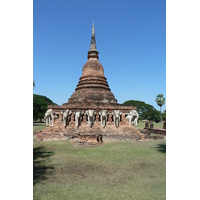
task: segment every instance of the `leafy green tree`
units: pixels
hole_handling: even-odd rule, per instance
[[[57,105],[54,102],[45,96],[33,94],[33,120],[36,121],[38,119],[43,119],[46,111],[47,111],[48,107],[48,105]]]
[[[162,122],[162,107],[165,103],[165,99],[162,94],[159,94],[156,96],[156,100],[155,100],[157,103],[159,107],[160,105],[160,122]]]
[[[133,100],[129,100],[125,102],[124,101],[123,105],[132,106],[136,107],[137,111],[139,115],[139,120],[143,120],[145,119],[157,122],[159,122],[160,118],[160,114],[158,110],[156,110],[153,106],[142,101]]]
[[[33,81],[33,90],[36,86],[35,85],[35,81]]]

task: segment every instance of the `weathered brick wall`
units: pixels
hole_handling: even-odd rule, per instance
[[[166,129],[162,129],[150,128],[145,128],[148,130],[152,133],[153,133],[166,136]]]
[[[101,122],[97,120],[94,123],[93,127],[91,128],[90,128],[88,123],[86,122],[81,122],[80,128],[76,130],[74,122],[71,121],[67,127],[65,129],[64,124],[64,123],[58,119],[56,119],[55,122],[54,126],[49,126],[44,129],[40,132],[38,133],[37,138],[39,141],[50,140],[67,140],[71,138],[75,135],[77,134],[88,135],[102,135],[108,137],[118,136],[122,138],[125,137],[129,137],[133,139],[134,140],[139,140],[145,137],[144,136],[144,135],[140,133],[140,130],[133,126],[130,126],[121,122],[118,128],[116,128],[113,122],[108,122],[106,127],[104,129],[101,125]]]

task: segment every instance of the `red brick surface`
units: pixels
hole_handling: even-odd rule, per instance
[[[79,102],[89,102],[87,101],[94,102],[108,102],[117,103],[117,101],[114,96],[110,89],[106,78],[104,75],[104,71],[103,67],[97,58],[89,58],[85,65],[83,67],[82,71],[82,75],[79,80],[79,82],[75,91],[72,95],[71,98],[68,99],[68,103]]]
[[[77,129],[75,128],[75,124],[71,122],[69,124],[65,129],[64,124],[64,123],[56,119],[55,121],[55,125],[53,126],[49,126],[44,129],[40,132],[38,133],[37,138],[39,141],[56,140],[67,140],[73,137],[77,134],[86,135],[101,135],[104,137],[113,137],[120,136],[121,138],[129,136],[130,137],[134,140],[139,140],[145,137],[141,134],[139,130],[133,126],[129,126],[128,124],[124,125],[123,125],[121,121],[120,124],[118,128],[117,129],[112,121],[109,125],[107,122],[107,125],[104,129],[101,125],[101,122],[96,120],[92,128],[90,128],[88,123],[86,122],[82,122],[80,127]]]

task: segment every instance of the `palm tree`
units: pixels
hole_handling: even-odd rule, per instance
[[[161,115],[162,111],[161,109],[162,107],[165,103],[165,99],[162,94],[158,94],[156,97],[156,100],[155,100],[157,103],[159,107],[160,105],[160,122],[162,122],[162,113]]]

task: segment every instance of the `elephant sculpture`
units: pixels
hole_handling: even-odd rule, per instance
[[[93,125],[94,123],[96,113],[97,115],[96,111],[92,110],[87,110],[86,113],[88,117],[88,122],[91,129]]]
[[[63,115],[63,120],[65,128],[69,125],[69,118],[72,112],[67,109],[62,111],[61,110],[62,117]]]
[[[122,113],[120,110],[115,110],[112,112],[114,123],[116,128],[118,128],[120,120],[120,115],[121,117]]]
[[[52,121],[52,127],[54,124],[54,119],[57,118],[58,118],[56,114],[55,116],[55,111],[52,109],[48,109],[45,114],[44,119],[46,120],[46,124],[48,127],[51,123],[51,119]]]
[[[101,117],[101,126],[103,126],[105,128],[107,121],[107,115],[110,113],[106,110],[101,110],[99,113],[99,114]]]
[[[73,113],[75,116],[75,126],[77,130],[81,124],[81,114],[82,116],[84,112],[82,111],[74,111]]]
[[[129,114],[129,115],[125,118],[129,120],[129,124],[130,126],[132,121],[133,121],[133,125],[136,126],[137,126],[137,123],[139,116],[138,112],[135,110],[131,110]]]

